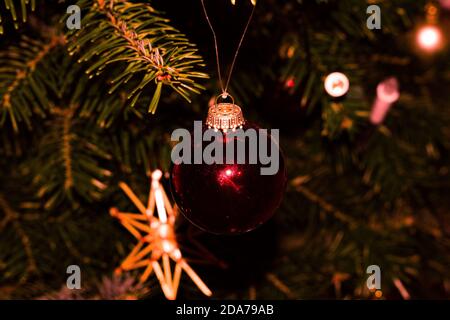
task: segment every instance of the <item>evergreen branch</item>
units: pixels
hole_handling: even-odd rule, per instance
[[[38,64],[56,47],[64,43],[64,38],[55,34],[49,38],[47,44],[24,36],[18,46],[9,48],[8,51],[0,52],[0,80],[7,85],[0,87],[0,125],[4,125],[8,117],[15,132],[19,131],[18,122],[25,122],[28,127],[32,126],[30,120],[34,112],[42,116],[47,104],[47,100],[44,86],[46,74],[37,70]]]
[[[10,12],[13,22],[15,29],[18,29],[19,25],[17,10],[17,8],[19,0],[4,0],[4,7],[6,8],[0,7],[3,9]],[[30,6],[30,10],[33,12],[35,9],[36,1],[34,0],[20,0],[20,2],[22,21],[24,24],[27,20],[27,15],[28,5]],[[4,32],[2,14],[0,10],[0,34],[1,36]]]
[[[84,132],[89,129],[78,121],[75,115],[79,107],[72,104],[68,109],[53,107],[52,112],[53,117],[48,121],[49,131],[45,136],[42,143],[39,147],[37,158],[32,163],[35,167],[36,174],[33,181],[38,189],[38,197],[46,198],[44,208],[49,209],[60,203],[66,198],[76,203],[76,196],[89,200],[101,198],[100,192],[106,188],[106,184],[102,181],[107,177],[111,176],[111,172],[101,167],[99,161],[101,159],[108,159],[109,155],[96,144],[102,145],[100,136],[91,131],[87,139]]]
[[[31,246],[31,242],[29,237],[22,227],[19,221],[19,214],[14,211],[10,206],[8,202],[5,200],[4,196],[0,194],[0,208],[4,213],[5,215],[3,219],[0,223],[0,230],[3,230],[8,224],[12,224],[13,228],[20,239],[25,253],[27,258],[27,266],[24,273],[21,278],[20,282],[25,283],[29,275],[37,270],[36,263]]]
[[[66,200],[70,201],[74,206],[81,199],[90,201],[97,200],[101,197],[101,192],[107,187],[105,180],[112,175],[111,171],[106,169],[104,164],[110,159],[110,155],[104,149],[106,138],[104,128],[108,128],[115,120],[120,121],[127,115],[123,108],[123,101],[114,96],[107,95],[106,99],[98,99],[102,88],[95,83],[91,83],[72,58],[68,56],[65,50],[60,49],[53,52],[45,62],[47,70],[45,83],[42,84],[48,98],[45,107],[46,122],[41,123],[41,127],[45,132],[35,150],[36,154],[24,163],[32,169],[33,184],[46,209],[50,209]]]
[[[71,122],[73,114],[73,110],[77,107],[72,106],[65,110],[58,110],[58,112],[61,116],[62,120],[62,138],[61,140],[62,144],[61,149],[64,166],[65,170],[65,174],[64,189],[66,190],[70,189],[73,185],[72,164],[72,149],[71,145],[72,141],[71,128]]]
[[[170,137],[164,134],[158,127],[150,131],[129,125],[121,128],[120,133],[111,136],[109,144],[111,147],[113,157],[120,163],[120,170],[128,174],[139,171],[145,174],[151,172],[152,169],[156,167],[164,170],[168,170],[168,165],[170,162]]]
[[[156,87],[148,108],[148,112],[155,113],[160,98],[163,84],[168,85],[189,102],[190,93],[199,93],[203,87],[193,81],[198,78],[207,78],[206,74],[193,70],[203,65],[201,57],[196,54],[197,49],[185,39],[183,35],[166,23],[170,21],[162,18],[149,4],[137,4],[126,1],[99,0],[95,1],[82,0],[77,4],[83,8],[89,8],[82,21],[83,28],[77,32],[68,33],[72,43],[69,47],[70,54],[81,53],[80,61],[94,60],[85,73],[92,75],[97,75],[107,69],[112,73],[119,66],[121,72],[116,73],[116,78],[111,81],[112,86],[110,94],[120,87],[129,92],[130,105],[134,106],[143,91],[153,82]]]
[[[295,296],[289,287],[274,274],[272,273],[267,273],[266,275],[266,279],[277,289],[283,293],[285,294],[288,299],[295,299]]]
[[[299,192],[306,198],[313,203],[318,204],[323,211],[334,216],[337,219],[347,224],[351,227],[354,227],[358,225],[356,221],[351,217],[341,211],[337,209],[331,204],[318,195],[313,192],[305,186],[298,184],[294,185],[295,190]]]

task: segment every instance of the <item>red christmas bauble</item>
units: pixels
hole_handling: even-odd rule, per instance
[[[250,149],[247,143],[245,150],[245,164],[236,163],[236,152],[234,164],[226,164],[226,155],[224,151],[222,164],[215,163],[211,164],[190,164],[173,162],[170,175],[171,188],[175,201],[186,218],[199,228],[211,233],[220,234],[235,234],[247,232],[256,228],[273,216],[282,199],[286,184],[286,172],[284,158],[277,142],[266,132],[261,133],[258,127],[245,121],[242,130],[253,129],[259,133],[258,141],[262,139],[272,146],[269,154],[278,152],[278,170],[275,174],[265,175],[261,173],[261,168],[267,167],[267,162],[263,165],[258,157],[257,163],[249,161]],[[227,150],[227,145],[234,143],[240,138],[230,137],[231,130],[227,133],[219,130],[223,138],[219,140],[223,145],[223,150]],[[192,154],[199,148],[203,151],[206,143],[195,143],[192,137]],[[202,133],[209,129],[205,124],[202,129]]]

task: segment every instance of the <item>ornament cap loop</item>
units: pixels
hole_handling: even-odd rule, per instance
[[[234,99],[232,95],[231,96],[228,92],[224,92],[216,97],[214,105],[216,106],[218,105],[218,101],[220,98],[224,100],[227,98],[230,98],[231,100],[231,102],[234,106],[235,102],[234,104]]]
[[[216,130],[222,130],[223,132],[227,132],[227,130],[236,130],[237,127],[242,128],[245,122],[241,108],[238,105],[234,104],[234,100],[232,96],[228,94],[224,97],[222,94],[216,97],[215,104],[208,109],[208,115],[206,120],[206,124],[209,128],[213,128]],[[233,103],[217,103],[219,98],[223,99],[229,97],[230,97]]]

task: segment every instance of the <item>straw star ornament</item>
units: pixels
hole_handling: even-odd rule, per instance
[[[110,215],[117,218],[124,227],[139,241],[115,272],[119,274],[123,271],[146,268],[140,278],[140,282],[145,282],[150,275],[154,272],[167,299],[172,300],[176,298],[182,272],[184,270],[204,295],[211,296],[212,292],[190,266],[182,255],[177,242],[174,227],[177,214],[177,208],[172,206],[160,182],[162,175],[161,170],[155,170],[151,176],[151,183],[147,206],[145,206],[126,183],[122,182],[118,185],[138,209],[139,213],[120,212],[117,208],[110,208]],[[176,264],[172,273],[171,259]]]

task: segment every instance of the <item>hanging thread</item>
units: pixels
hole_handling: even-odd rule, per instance
[[[229,95],[227,91],[236,60],[242,43],[252,19],[256,5],[256,3],[254,4],[250,15],[248,19],[245,27],[239,42],[232,61],[226,82],[224,86],[221,74],[220,62],[218,45],[217,38],[215,31],[210,20],[203,0],[201,0],[202,7],[208,24],[212,32],[214,41],[216,59],[217,69],[219,80],[220,85],[222,92],[222,97],[226,98]]]

